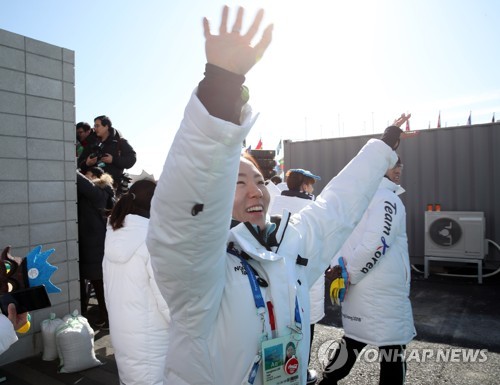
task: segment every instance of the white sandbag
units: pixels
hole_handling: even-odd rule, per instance
[[[49,319],[43,320],[41,323],[41,329],[43,348],[43,354],[42,359],[45,361],[50,361],[54,360],[58,358],[58,353],[56,341],[56,331],[59,326],[63,323],[63,319],[57,318],[55,313],[50,313]]]
[[[57,328],[56,335],[56,340],[60,361],[59,373],[70,373],[84,370],[103,364],[95,357],[94,346],[94,332],[85,317],[79,316],[77,311],[75,310],[72,315],[68,315],[63,318],[63,323]]]

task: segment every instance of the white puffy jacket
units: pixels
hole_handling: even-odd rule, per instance
[[[277,234],[280,246],[269,251],[256,240],[242,222],[229,230],[239,164],[241,145],[253,122],[249,105],[243,107],[241,126],[210,116],[194,93],[185,111],[184,118],[170,150],[153,198],[147,242],[158,286],[168,302],[172,318],[166,367],[167,385],[199,384],[236,385],[242,384],[261,345],[262,323],[256,309],[248,278],[244,273],[240,259],[226,252],[228,241],[233,242],[236,248],[245,252],[252,258],[248,261],[270,285],[262,290],[264,298],[269,298],[273,301],[278,334],[282,336],[291,334],[288,325],[293,323],[295,297],[298,301],[302,320],[309,320],[309,287],[324,271],[331,259],[331,254],[341,247],[368,205],[386,170],[396,162],[396,155],[386,144],[378,140],[372,140],[344,170],[329,183],[315,202],[290,219],[283,218]],[[300,383],[305,385],[309,345],[309,329],[304,321],[303,339],[298,348]],[[296,263],[298,255],[307,256],[310,260],[306,267]],[[262,384],[262,364],[254,384]],[[269,332],[269,318],[266,311],[265,327]]]
[[[320,321],[324,317],[325,313],[324,314],[325,282],[324,275],[321,275],[314,283],[311,287],[309,292],[310,304],[310,324],[314,324]],[[295,214],[314,201],[297,197],[280,195],[276,195],[271,199],[271,203],[268,211],[270,215],[283,215],[283,209]]]
[[[106,305],[109,314],[110,332],[121,383],[125,384],[158,385],[163,384],[165,363],[168,346],[168,327],[170,320],[169,310],[165,301],[159,291],[154,279],[150,261],[150,257],[145,242],[149,219],[136,215],[130,214],[125,217],[124,227],[114,230],[108,225],[105,242],[105,253],[103,261],[103,273]]]
[[[406,217],[405,208],[398,195],[405,190],[388,179],[384,177],[379,188],[360,222],[338,254],[346,258],[351,283],[342,306],[342,321],[346,336],[365,343],[377,346],[403,345],[411,341],[416,334],[409,295],[411,275],[406,230]]]
[[[12,323],[6,315],[0,314],[0,354],[6,351],[12,344],[18,340],[17,336]]]

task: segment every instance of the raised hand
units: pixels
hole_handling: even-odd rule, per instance
[[[406,121],[410,119],[411,115],[411,113],[408,114],[402,113],[400,117],[396,118],[393,123],[394,126],[401,127]]]
[[[398,148],[400,141],[400,137],[403,132],[400,128],[406,121],[410,119],[411,114],[407,114],[403,113],[401,116],[395,119],[392,126],[387,127],[382,136],[381,139],[383,141],[395,150]]]
[[[204,34],[206,39],[205,47],[207,62],[237,74],[241,75],[245,75],[262,56],[271,42],[273,26],[272,24],[266,27],[259,42],[255,46],[251,46],[251,42],[259,30],[264,14],[264,10],[259,10],[246,34],[241,33],[244,11],[243,7],[239,7],[236,19],[230,32],[227,27],[229,8],[225,5],[222,12],[221,22],[219,28],[219,35],[213,35],[210,30],[210,25],[207,18],[203,19]]]

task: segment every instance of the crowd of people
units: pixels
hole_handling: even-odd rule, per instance
[[[89,298],[94,293],[98,303],[100,317],[95,326],[102,328],[109,328],[109,323],[104,292],[103,272],[102,267],[104,255],[108,218],[117,200],[128,193],[130,179],[124,170],[131,168],[136,162],[136,153],[133,148],[120,132],[113,127],[110,117],[103,115],[95,117],[93,128],[86,122],[80,122],[76,125],[77,187],[79,251],[80,293],[82,315],[86,315]]]
[[[99,307],[100,320],[96,326],[109,329],[122,384],[315,384],[318,375],[308,368],[315,324],[324,316],[325,271],[343,284],[342,305],[345,334],[342,342],[348,347],[349,361],[340,366],[335,355],[322,375],[321,385],[334,384],[349,373],[361,348],[370,343],[399,357],[415,334],[409,298],[409,270],[404,207],[398,196],[402,164],[395,151],[399,145],[402,126],[410,117],[401,114],[379,139],[371,139],[338,175],[328,182],[318,196],[313,196],[314,184],[320,177],[305,169],[289,169],[284,180],[265,181],[256,159],[242,150],[242,144],[256,118],[248,102],[248,90],[243,84],[247,73],[262,58],[272,39],[273,25],[264,28],[255,46],[250,44],[260,30],[264,12],[260,10],[243,33],[244,9],[239,7],[233,26],[228,28],[229,8],[224,7],[217,35],[205,18],[203,22],[206,58],[205,75],[192,94],[159,180],[139,180],[130,186],[125,170],[136,164],[136,152],[106,115],[95,117],[93,128],[86,122],[77,123],[77,179],[81,298],[82,313],[86,313],[90,291],[94,291]],[[405,376],[404,358],[381,363],[380,384],[403,384]]]

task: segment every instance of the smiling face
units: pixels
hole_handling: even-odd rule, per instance
[[[233,207],[232,215],[233,219],[242,222],[249,222],[254,225],[258,226],[263,230],[266,222],[266,215],[270,200],[270,195],[265,185],[263,176],[253,164],[247,159],[241,158]]]
[[[402,164],[398,164],[393,168],[389,169],[386,173],[386,175],[390,180],[398,185],[400,185],[401,181],[400,182],[403,166]]]

